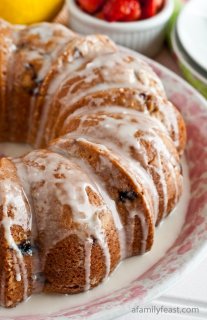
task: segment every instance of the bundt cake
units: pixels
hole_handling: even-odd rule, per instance
[[[106,279],[122,259],[150,251],[153,243],[155,228],[172,210],[178,201],[182,191],[182,169],[180,163],[180,157],[184,150],[186,137],[184,122],[181,115],[167,99],[162,83],[148,65],[137,55],[119,48],[106,36],[94,35],[83,37],[75,34],[61,25],[44,23],[27,27],[11,25],[1,20],[0,25],[0,141],[28,143],[34,147],[33,151],[19,158],[4,157],[0,158],[0,305],[8,307],[14,306],[36,292],[63,293],[78,293],[94,287]]]

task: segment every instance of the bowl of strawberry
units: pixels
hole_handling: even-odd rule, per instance
[[[157,54],[162,45],[166,30],[167,24],[173,12],[173,0],[68,0],[69,20],[70,27],[75,31],[82,34],[90,34],[97,33],[105,34],[121,45],[125,46],[151,57]]]

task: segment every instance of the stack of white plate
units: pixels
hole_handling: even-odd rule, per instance
[[[207,0],[191,0],[185,5],[178,18],[177,22],[173,31],[171,37],[172,48],[174,52],[180,67],[186,79],[195,87],[207,98]]]

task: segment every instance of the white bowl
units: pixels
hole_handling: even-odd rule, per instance
[[[130,48],[151,57],[158,53],[162,45],[164,38],[167,24],[172,14],[174,6],[173,0],[165,0],[165,4],[162,10],[158,14],[151,18],[144,20],[132,22],[116,22],[110,23],[106,21],[101,20],[86,13],[81,10],[77,4],[75,0],[67,0],[67,2],[69,13],[69,24],[72,29],[77,32],[83,34],[91,34],[98,33],[105,34],[112,38],[117,43]]]

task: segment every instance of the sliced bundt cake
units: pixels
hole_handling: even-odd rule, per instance
[[[12,26],[4,21],[0,21],[0,141],[24,142],[39,148],[21,157],[14,158],[4,157],[0,159],[0,305],[8,307],[14,306],[36,292],[69,293],[81,292],[96,286],[109,276],[121,260],[134,255],[142,254],[151,249],[154,240],[155,228],[172,210],[177,203],[182,191],[182,169],[180,163],[180,156],[183,152],[186,138],[185,125],[182,117],[175,107],[168,101],[161,81],[146,63],[137,55],[119,48],[107,36],[97,35],[83,37],[75,34],[61,25],[45,23],[27,27]]]

